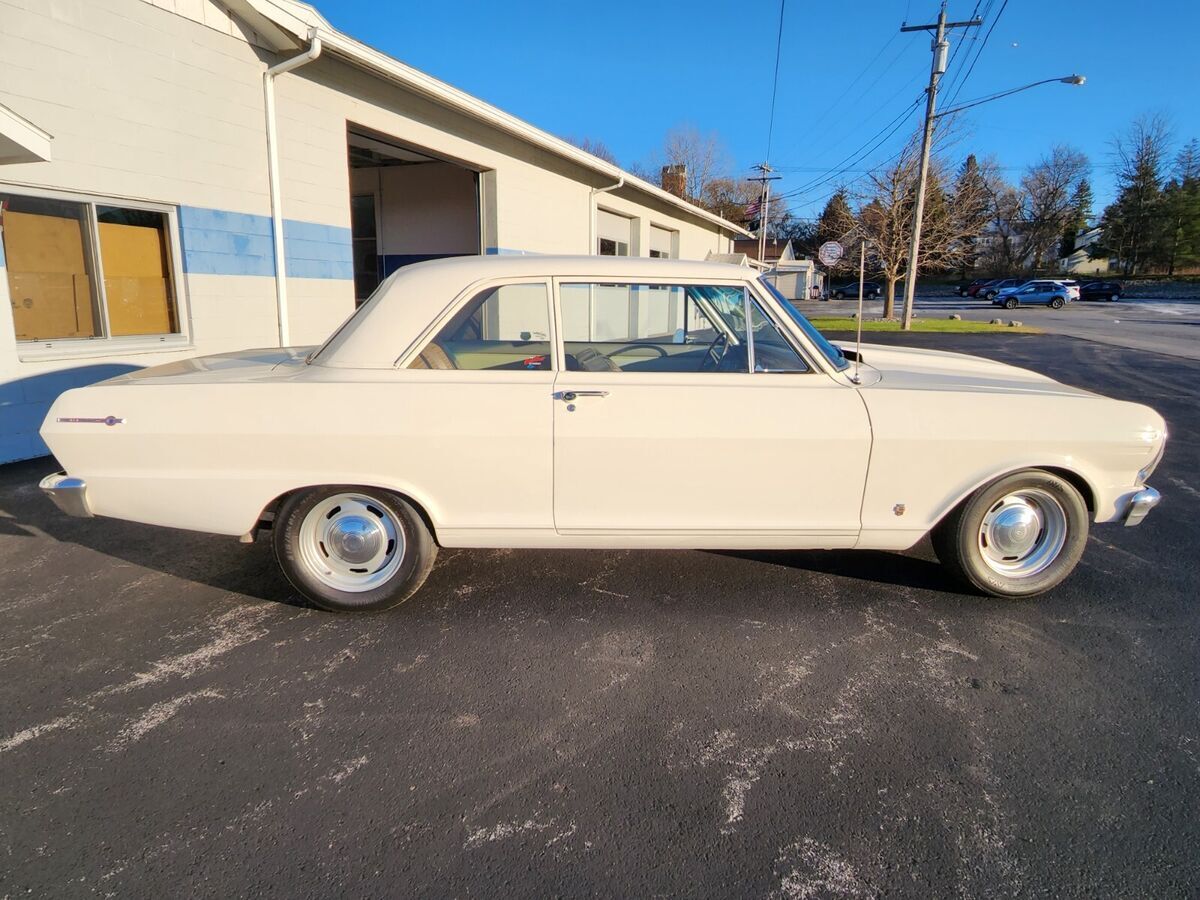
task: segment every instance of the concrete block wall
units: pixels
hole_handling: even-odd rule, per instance
[[[57,392],[126,370],[188,356],[276,344],[278,334],[261,73],[279,59],[215,0],[0,0],[0,57],[6,61],[0,101],[53,135],[53,162],[0,167],[0,190],[20,191],[22,186],[163,204],[176,210],[183,281],[177,288],[190,328],[190,342],[170,347],[93,344],[58,357],[37,354],[17,343],[8,307],[8,280],[0,256],[0,463],[45,452],[35,431]],[[592,172],[327,56],[276,81],[292,343],[322,341],[353,309],[347,125],[359,125],[480,171],[484,194],[483,252],[588,253],[593,188],[606,182]],[[680,256],[698,259],[729,244],[712,226],[634,189],[602,194],[604,205],[637,220],[637,245],[645,256],[650,224],[679,232]]]

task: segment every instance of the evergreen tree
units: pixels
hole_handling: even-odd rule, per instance
[[[979,251],[978,245],[980,236],[988,223],[990,210],[990,192],[985,175],[975,155],[971,153],[961,165],[954,185],[952,206],[955,219],[955,226],[963,246],[961,265],[963,280],[967,279],[969,272],[975,269],[978,263]]]
[[[1077,235],[1088,228],[1092,218],[1092,210],[1094,199],[1090,183],[1087,178],[1081,178],[1071,197],[1069,218],[1063,234],[1059,253],[1060,257],[1067,257],[1075,250]]]
[[[1200,261],[1200,144],[1193,138],[1181,150],[1176,158],[1173,177],[1163,189],[1162,205],[1165,212],[1164,254],[1168,274],[1173,275],[1177,266],[1193,265]]]
[[[1164,259],[1165,211],[1163,207],[1163,178],[1170,135],[1166,122],[1160,116],[1138,118],[1127,132],[1117,137],[1113,144],[1116,163],[1114,169],[1118,184],[1117,199],[1105,209],[1101,222],[1102,234],[1093,254],[1117,257],[1126,276]]]

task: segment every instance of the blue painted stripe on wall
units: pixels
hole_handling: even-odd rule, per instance
[[[180,207],[179,215],[184,271],[191,274],[274,276],[273,231],[271,217],[196,207]],[[284,226],[285,262],[289,276],[306,278],[351,280],[353,276],[351,232],[349,228],[285,219]]]

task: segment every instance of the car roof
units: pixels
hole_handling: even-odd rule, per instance
[[[417,263],[397,270],[385,280],[367,302],[340,327],[313,357],[313,363],[331,366],[375,368],[390,368],[410,345],[467,287],[494,279],[567,278],[601,279],[609,282],[636,279],[661,281],[675,278],[691,280],[702,279],[742,281],[755,278],[759,272],[748,267],[725,263],[640,257],[572,256],[512,254],[506,255],[454,257]]]

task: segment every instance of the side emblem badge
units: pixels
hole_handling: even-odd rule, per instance
[[[83,424],[102,424],[111,427],[116,425],[125,424],[126,419],[109,415],[106,417],[57,417],[56,423]]]
[[[906,511],[906,506],[902,503],[898,503],[893,507],[893,511],[894,515],[899,517],[904,515]]]

